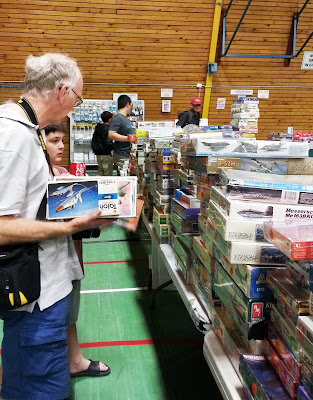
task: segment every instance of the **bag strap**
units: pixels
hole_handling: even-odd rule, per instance
[[[46,149],[46,146],[41,133],[36,115],[34,110],[30,103],[26,100],[24,99],[20,99],[17,103],[24,111],[26,114],[28,118],[34,125],[38,125],[37,134],[42,148],[46,159],[50,170],[53,177],[55,176],[52,168],[49,155]]]

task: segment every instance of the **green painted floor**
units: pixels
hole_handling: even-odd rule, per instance
[[[84,241],[85,278],[82,282],[81,306],[78,324],[78,333],[84,356],[90,358],[108,363],[112,371],[109,376],[100,378],[81,378],[72,380],[71,400],[184,400],[197,398],[215,400],[222,399],[202,353],[203,336],[194,326],[177,292],[173,291],[161,291],[156,298],[156,308],[152,312],[149,307],[151,292],[146,289],[149,278],[148,256],[150,251],[150,238],[141,223],[136,234],[127,234],[120,228],[116,226],[110,228],[101,234],[100,238]]]

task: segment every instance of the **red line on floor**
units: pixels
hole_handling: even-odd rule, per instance
[[[162,344],[166,345],[175,344],[203,344],[203,339],[196,339],[180,338],[175,339],[167,339],[145,340],[138,340],[116,341],[97,342],[87,343],[81,343],[79,348],[93,348],[102,347],[123,346],[127,346],[150,345],[157,345]]]
[[[173,345],[180,344],[203,344],[203,339],[194,339],[183,338],[179,339],[170,339],[148,340],[140,340],[118,341],[97,342],[87,343],[81,343],[79,348],[92,348],[103,347],[124,346],[148,345],[157,345],[162,344],[166,345],[175,344]],[[1,348],[0,353],[1,355]]]
[[[84,261],[84,265],[99,264],[119,263],[130,263],[137,262],[148,261],[148,258],[138,258],[140,259],[126,260],[121,260],[103,261],[85,262]]]

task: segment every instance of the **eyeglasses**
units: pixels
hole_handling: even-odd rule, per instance
[[[79,100],[75,103],[75,107],[76,107],[82,104],[83,103],[83,99],[73,90],[75,89],[72,89],[73,93],[76,95]]]

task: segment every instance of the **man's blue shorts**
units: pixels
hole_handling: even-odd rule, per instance
[[[41,312],[37,303],[32,313],[21,311],[13,311],[0,315],[4,322],[4,335],[2,345],[3,380],[2,384],[1,397],[6,400],[58,400],[67,398],[70,394],[70,380],[69,361],[67,343],[67,326],[69,318],[70,304],[70,295]]]

